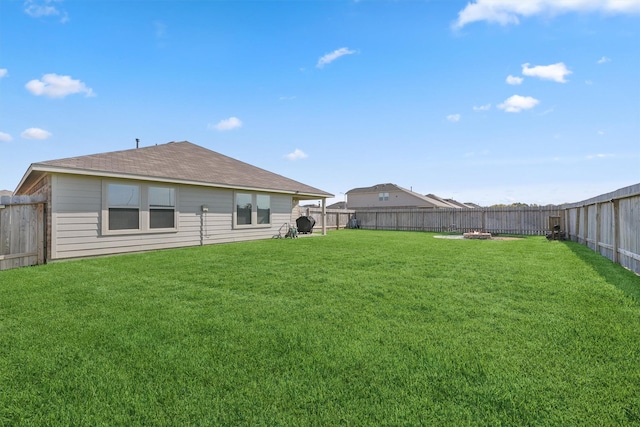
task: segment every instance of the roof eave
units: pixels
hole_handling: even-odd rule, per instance
[[[259,191],[282,194],[289,194],[301,198],[315,199],[320,198],[330,198],[335,196],[331,193],[321,192],[318,193],[279,189],[217,183],[162,177],[154,177],[142,175],[82,169],[54,166],[42,164],[32,164],[23,177],[16,189],[16,191],[22,187],[30,175],[35,172],[70,174],[77,175],[104,177],[118,179],[131,179],[155,182],[159,182],[199,186],[252,191]]]
[[[18,192],[21,188],[27,181],[30,176],[34,171],[34,164],[31,164],[25,173],[16,187],[13,192],[14,194],[18,194]]]

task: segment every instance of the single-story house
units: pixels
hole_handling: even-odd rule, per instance
[[[416,207],[423,208],[459,208],[459,206],[448,202],[438,197],[432,197],[423,195],[391,183],[379,184],[369,187],[354,188],[347,192],[347,205],[349,209],[378,208],[412,208]]]
[[[322,200],[323,213],[326,209],[326,199],[334,196],[330,193],[234,159],[186,141],[127,150],[32,163],[15,190],[14,195],[43,195],[46,202],[46,260],[52,260],[240,241],[271,238],[286,224],[295,224],[300,200]],[[327,231],[322,222],[322,233]]]

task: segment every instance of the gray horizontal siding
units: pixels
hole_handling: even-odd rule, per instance
[[[97,178],[77,177],[70,175],[57,175],[53,181],[52,230],[52,244],[51,259],[62,259],[192,246],[196,245],[244,241],[270,238],[277,233],[282,223],[290,222],[291,214],[291,196],[271,194],[271,224],[263,228],[242,228],[234,229],[232,220],[234,199],[234,191],[226,189],[216,189],[184,185],[172,186],[178,189],[177,204],[177,231],[128,234],[118,235],[114,234],[102,235],[101,230],[102,194],[102,180]],[[202,205],[207,205],[208,213],[202,213]]]

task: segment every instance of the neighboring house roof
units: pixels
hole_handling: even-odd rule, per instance
[[[460,208],[471,208],[473,207],[465,204],[466,203],[459,202],[453,199],[443,199],[447,202]]]
[[[326,209],[347,209],[347,206],[345,201],[340,201],[338,202],[337,202],[327,206]]]
[[[464,202],[465,205],[471,208],[481,208],[483,207],[475,203],[471,202]]]
[[[437,200],[447,205],[447,207],[452,208],[458,208],[462,207],[452,203],[451,203],[448,201],[433,194],[427,194],[426,197]]]
[[[25,174],[15,192],[25,191],[39,180],[41,176],[47,173],[65,173],[85,175],[148,180],[228,188],[236,188],[295,194],[299,197],[334,197],[332,194],[285,177],[237,160],[189,142],[183,141],[147,147],[33,163]]]
[[[0,190],[0,197],[5,196],[12,196],[13,193],[11,191],[7,190]]]
[[[358,194],[400,191],[404,192],[424,202],[429,205],[439,208],[450,208],[455,207],[439,198],[434,198],[429,196],[425,196],[407,189],[391,183],[387,183],[383,184],[379,184],[369,187],[354,188],[346,192],[347,195]]]
[[[455,208],[473,208],[473,206],[468,205],[449,198],[447,199],[440,198],[440,197],[433,194],[427,194],[427,198],[428,197],[434,198],[450,205],[450,207]]]
[[[394,184],[387,183],[385,184],[379,184],[369,187],[361,187],[352,189],[346,192],[347,196],[349,194],[364,193],[381,192],[392,191],[402,188]],[[410,191],[409,189],[405,191]]]

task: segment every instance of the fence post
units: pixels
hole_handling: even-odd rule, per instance
[[[44,238],[46,231],[45,222],[44,207],[44,203],[38,203],[37,208],[37,233],[36,231],[37,239],[36,245],[37,259],[37,264],[40,265],[45,263],[45,238]]]
[[[619,199],[612,199],[611,201],[613,204],[613,234],[614,232],[613,239],[613,260],[615,263],[619,263],[619,255],[618,253],[620,237],[620,229],[619,206]]]
[[[326,198],[322,198],[322,235],[326,235],[327,233],[327,223],[326,202]]]
[[[577,207],[576,210],[576,240],[579,244],[580,242],[581,234],[580,230],[581,224],[580,218],[581,214],[581,207]]]
[[[583,208],[584,210],[584,236],[585,244],[588,248],[589,244],[589,206],[587,205]]]
[[[596,218],[595,219],[596,225],[595,238],[595,242],[594,251],[598,253],[600,253],[600,243],[601,235],[600,216],[601,203],[597,202],[595,204],[595,214]]]

